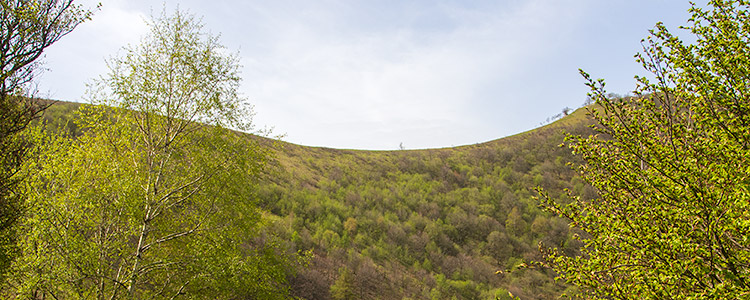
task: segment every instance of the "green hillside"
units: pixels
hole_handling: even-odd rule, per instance
[[[574,159],[567,148],[559,147],[565,132],[583,134],[591,131],[584,109],[579,110],[547,126],[509,137],[479,144],[443,149],[380,151],[343,150],[303,146],[260,138],[265,146],[273,148],[275,155],[258,190],[258,201],[273,221],[269,233],[280,235],[290,250],[312,252],[308,266],[299,270],[296,277],[290,279],[293,295],[308,299],[469,299],[506,298],[510,293],[523,299],[553,299],[568,287],[553,281],[555,274],[548,270],[523,265],[541,259],[538,247],[539,243],[573,253],[578,248],[566,221],[540,211],[533,187],[541,186],[555,195],[567,188],[586,198],[595,194],[566,163]],[[78,104],[60,102],[44,113],[48,123],[74,131],[76,126],[67,121]]]
[[[651,75],[637,76],[634,94],[620,97],[607,92],[604,81],[579,70],[590,90],[588,100],[596,109],[565,110],[551,124],[508,137],[478,144],[438,149],[382,151],[350,150],[300,146],[250,132],[252,109],[241,96],[240,55],[227,53],[214,34],[204,33],[201,19],[179,9],[153,16],[141,45],[123,47],[124,55],[106,60],[109,72],[89,84],[90,105],[34,99],[44,50],[91,17],[93,12],[70,1],[17,1],[3,5],[0,100],[0,299],[559,299],[566,296],[589,299],[750,299],[750,95],[746,92],[750,82],[750,1],[710,1],[705,5],[691,3],[687,25],[678,27],[694,37],[684,41],[661,22],[649,31],[634,59]]]

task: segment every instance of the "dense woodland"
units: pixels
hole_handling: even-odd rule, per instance
[[[579,178],[574,170],[565,164],[574,159],[569,149],[559,147],[565,132],[587,135],[589,122],[582,110],[550,125],[514,136],[481,144],[445,149],[380,151],[355,151],[305,147],[283,143],[276,152],[275,171],[261,187],[260,198],[264,207],[279,218],[275,230],[285,236],[296,249],[313,250],[314,255],[309,265],[291,281],[295,295],[311,299],[452,299],[484,299],[509,296],[508,292],[524,299],[553,299],[565,290],[566,286],[553,281],[554,273],[544,269],[521,267],[534,261],[543,261],[538,245],[554,246],[574,255],[579,247],[566,221],[541,210],[534,187],[538,185],[561,194],[565,188],[592,198],[596,193]]]
[[[570,287],[554,280],[555,273],[534,263],[544,261],[538,246],[557,247],[574,256],[579,245],[566,221],[539,208],[537,186],[560,193],[567,189],[588,198],[596,194],[567,163],[576,161],[567,147],[559,147],[566,134],[589,134],[591,121],[583,108],[560,120],[540,128],[513,136],[480,144],[440,149],[379,151],[345,150],[301,146],[259,137],[254,138],[274,152],[257,189],[256,200],[270,221],[266,234],[280,237],[287,252],[303,252],[308,260],[289,280],[292,295],[308,299],[467,299],[508,298],[511,294],[522,298],[554,299]],[[58,103],[44,114],[49,127],[77,133],[76,124],[68,121],[79,105],[71,103]]]

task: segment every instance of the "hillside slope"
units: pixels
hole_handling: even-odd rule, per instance
[[[343,150],[302,146],[260,138],[261,144],[273,148],[275,155],[257,192],[259,202],[272,220],[268,233],[281,236],[291,251],[308,251],[313,254],[307,267],[299,269],[296,278],[290,278],[294,295],[308,299],[467,299],[508,298],[509,292],[524,299],[553,299],[568,287],[553,281],[555,275],[547,270],[517,267],[525,262],[540,260],[538,243],[574,253],[578,247],[566,222],[541,211],[532,188],[542,185],[554,198],[567,188],[584,197],[591,197],[595,194],[566,163],[575,159],[567,148],[557,147],[563,141],[564,133],[587,134],[592,132],[583,109],[564,118],[541,128],[485,143],[444,149],[384,151]],[[54,106],[44,114],[48,122],[75,132],[75,124],[68,122],[78,104],[64,102]]]
[[[264,207],[280,218],[277,231],[290,241],[290,247],[300,250],[312,250],[315,254],[308,268],[301,271],[293,281],[295,295],[309,299],[449,299],[453,297],[460,299],[493,298],[511,293],[524,299],[556,298],[567,286],[553,283],[554,274],[544,270],[524,269],[496,275],[497,270],[512,270],[525,261],[540,260],[538,244],[558,247],[573,253],[577,247],[565,221],[540,211],[533,188],[540,185],[557,197],[566,188],[586,197],[592,197],[594,193],[566,163],[574,160],[568,149],[559,147],[565,132],[583,134],[592,132],[584,110],[580,110],[558,121],[531,131],[486,143],[442,149],[385,151],[362,151],[307,147],[284,143],[277,148],[274,171],[262,186],[260,193]]]

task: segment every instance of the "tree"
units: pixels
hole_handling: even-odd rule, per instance
[[[592,90],[591,96],[598,104],[591,109],[599,134],[587,137],[568,136],[569,146],[586,161],[580,168],[583,177],[597,189],[599,198],[588,201],[573,196],[569,205],[545,197],[544,206],[571,220],[571,225],[581,231],[582,256],[569,257],[553,249],[547,251],[549,264],[568,282],[580,286],[584,297],[608,299],[736,299],[750,296],[750,145],[750,97],[748,93],[750,62],[750,2],[741,0],[711,0],[706,8],[693,5],[686,29],[696,37],[696,43],[685,43],[659,23],[644,42],[644,52],[636,58],[655,78],[653,83],[644,77],[638,77],[639,84],[632,98],[608,98],[602,80],[593,80],[582,72]]]
[[[338,271],[338,277],[335,282],[331,285],[330,290],[332,298],[338,300],[354,299],[357,298],[355,292],[355,281],[354,274],[346,267],[341,267]]]
[[[23,178],[19,172],[31,145],[23,133],[31,121],[37,117],[50,104],[34,99],[33,94],[29,88],[40,69],[40,58],[46,48],[56,42],[90,17],[91,13],[72,3],[74,1],[52,1],[12,0],[0,2],[0,278],[4,275],[16,252],[15,246],[17,233],[15,227],[23,212],[24,196],[19,187]]]
[[[42,147],[39,160],[29,165],[35,175],[30,184],[31,209],[24,223],[23,256],[15,265],[11,293],[59,298],[166,298],[179,296],[205,298],[255,297],[269,299],[284,297],[287,289],[284,284],[292,263],[275,243],[273,237],[259,235],[263,220],[253,201],[253,186],[269,154],[250,136],[234,132],[227,128],[251,129],[248,108],[237,94],[239,82],[237,57],[225,55],[216,37],[203,33],[201,24],[192,16],[178,10],[172,15],[162,14],[150,21],[151,31],[138,46],[125,48],[125,55],[109,61],[110,73],[100,79],[94,87],[91,97],[95,105],[84,106],[77,119],[83,135],[76,137],[63,137],[41,132],[37,136]]]

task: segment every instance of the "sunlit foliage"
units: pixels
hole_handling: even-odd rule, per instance
[[[585,232],[581,239],[584,244],[582,256],[571,256],[558,250],[550,250],[549,257],[552,266],[569,282],[582,287],[580,296],[605,299],[737,299],[750,297],[750,130],[750,97],[748,93],[750,62],[750,3],[746,1],[709,1],[708,7],[693,6],[686,30],[697,40],[687,44],[659,23],[644,42],[644,52],[637,57],[654,80],[641,77],[634,98],[610,99],[605,96],[603,81],[590,80],[592,96],[600,107],[592,111],[599,134],[591,136],[572,135],[569,140],[573,150],[586,161],[580,168],[584,179],[596,188],[598,196],[593,200],[574,197],[570,205],[547,201],[548,207],[571,220],[573,226]]]

